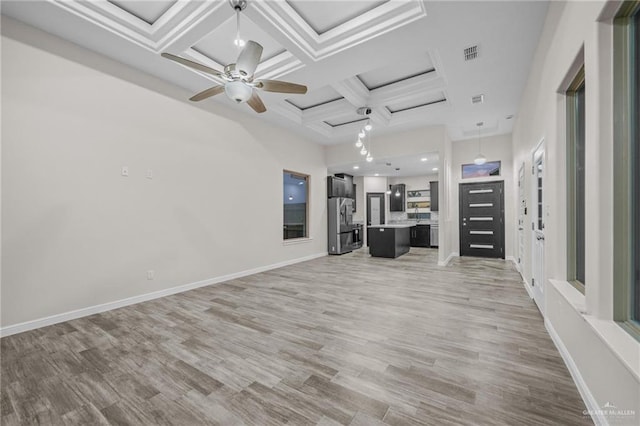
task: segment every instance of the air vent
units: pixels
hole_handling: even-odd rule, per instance
[[[478,95],[476,95],[471,98],[472,105],[473,104],[482,104],[484,101],[484,95],[482,94]]]
[[[478,56],[478,45],[473,45],[475,46],[471,46],[464,49],[464,57],[465,61],[473,60],[477,58]]]

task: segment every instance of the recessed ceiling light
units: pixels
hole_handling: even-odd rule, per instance
[[[377,176],[375,177],[379,176],[379,173],[375,173],[374,176]]]
[[[432,171],[438,171],[438,167],[434,167],[433,169],[432,167]]]
[[[423,162],[425,162],[429,159],[426,157],[425,157],[421,158],[422,163]]]
[[[353,168],[354,169],[356,170],[360,168],[359,167],[358,165],[354,165]]]

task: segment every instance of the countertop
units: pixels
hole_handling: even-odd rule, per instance
[[[407,220],[409,221],[404,221],[392,222],[389,224],[395,225],[399,225],[399,224],[412,226],[421,225],[425,225],[438,226],[439,222],[438,221],[428,220],[422,220],[418,222],[414,220]]]
[[[387,224],[385,225],[371,225],[367,227],[369,228],[409,228],[415,226],[415,224]]]

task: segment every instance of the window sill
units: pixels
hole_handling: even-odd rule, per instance
[[[586,313],[586,299],[584,294],[578,290],[575,286],[568,282],[559,280],[549,279],[549,281],[553,286],[565,299],[576,311],[583,315],[587,314]]]
[[[640,364],[637,359],[640,359],[640,344],[627,332],[618,324],[612,320],[599,319],[591,315],[586,314],[586,301],[585,297],[581,292],[568,282],[564,281],[550,279],[549,281],[553,286],[565,299],[583,318],[601,340],[633,375],[636,380],[640,381]]]
[[[300,244],[308,243],[313,241],[313,237],[306,237],[302,238],[298,238],[286,240],[283,241],[283,246],[295,245]]]
[[[640,381],[640,364],[638,361],[640,358],[640,344],[626,331],[618,324],[611,320],[602,320],[586,314],[584,318],[591,326],[603,342],[608,345],[621,362],[626,366],[628,370],[632,372],[636,380]]]

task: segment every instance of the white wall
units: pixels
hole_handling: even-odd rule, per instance
[[[600,409],[607,401],[622,410],[635,410],[635,418],[622,420],[599,415],[598,422],[617,424],[638,424],[640,417],[640,344],[613,322],[612,306],[613,284],[613,189],[612,42],[611,19],[619,3],[595,1],[591,2],[552,2],[533,64],[513,133],[513,165],[525,164],[525,171],[531,169],[531,152],[542,138],[546,143],[545,196],[545,248],[545,322],[561,351],[590,409]],[[586,290],[584,295],[567,283],[566,205],[565,126],[565,103],[563,93],[577,70],[577,57],[584,59],[586,79],[586,219]],[[526,233],[523,275],[527,281],[531,281],[531,235]],[[525,188],[531,188],[531,173],[525,173]],[[534,205],[530,191],[525,191],[529,207]]]
[[[204,280],[227,276],[326,253],[326,170],[323,148],[263,122],[249,114],[237,113],[216,105],[221,114],[210,113],[185,101],[191,94],[19,23],[3,18],[2,59],[2,323],[4,327]],[[283,169],[310,174],[310,241],[285,246],[282,236],[283,212]],[[99,71],[96,64],[156,87],[152,90]],[[129,177],[121,177],[121,166],[129,167]],[[147,280],[147,270],[155,270],[155,280]],[[144,178],[148,169],[153,169],[153,179]],[[175,98],[154,91],[173,93]],[[46,45],[48,52],[36,47]]]
[[[514,183],[512,161],[512,141],[511,134],[481,138],[482,153],[486,156],[488,161],[501,161],[501,172],[500,176],[481,178],[462,179],[461,168],[463,164],[471,164],[478,153],[478,138],[453,142],[452,154],[452,184],[450,194],[454,201],[451,205],[451,220],[456,225],[451,227],[452,243],[453,251],[459,254],[459,184],[464,183],[491,181],[504,181],[505,232],[505,259],[513,258],[515,247],[515,230],[516,226],[515,209],[516,203],[515,199],[517,195]]]

